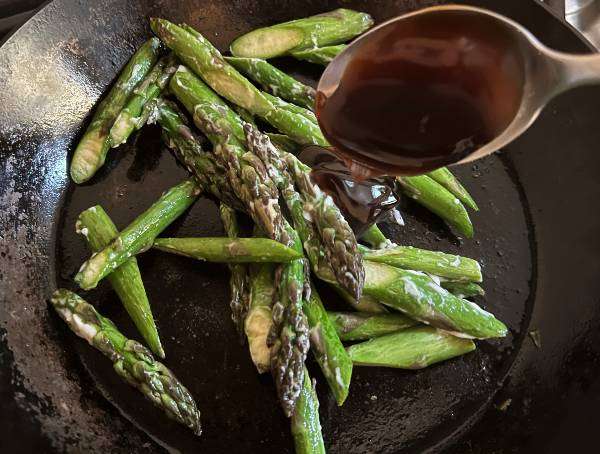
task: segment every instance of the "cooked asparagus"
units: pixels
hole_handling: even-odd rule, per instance
[[[459,181],[451,172],[448,168],[444,167],[428,173],[427,175],[443,186],[456,197],[466,206],[475,211],[479,210],[477,205],[471,196]]]
[[[323,145],[328,145],[317,125],[294,113],[276,107],[253,85],[222,57],[218,50],[198,32],[194,33],[162,19],[151,19],[151,28],[163,42],[174,51],[176,55],[209,85],[213,90],[231,102],[247,109],[250,113],[263,119],[282,132],[300,143]]]
[[[296,454],[325,454],[325,450],[319,417],[319,404],[315,389],[314,382],[310,377],[306,368],[304,368],[304,378],[301,392],[293,415],[291,419],[291,431],[294,438],[294,442]]]
[[[402,314],[395,313],[381,314],[375,314],[352,312],[328,312],[328,315],[342,341],[351,341],[366,340],[405,329],[420,323]]]
[[[346,45],[342,44],[338,45],[328,46],[310,48],[305,50],[294,51],[289,54],[295,58],[305,61],[326,66],[340,53],[346,48]]]
[[[165,142],[177,157],[196,178],[198,183],[204,192],[211,194],[218,199],[237,209],[243,209],[242,203],[233,192],[229,184],[225,167],[218,162],[215,155],[203,150],[197,137],[188,126],[184,117],[173,103],[161,101],[157,103],[156,108],[158,113],[157,120],[163,129]]]
[[[107,276],[133,256],[151,247],[156,237],[188,208],[193,204],[200,192],[198,185],[193,180],[189,179],[172,188],[164,194],[147,210],[139,216],[102,250],[94,255],[84,263],[75,277],[75,280],[81,288],[87,290],[95,287],[101,279]]]
[[[348,395],[352,372],[352,362],[345,351],[334,325],[329,318],[325,309],[315,288],[313,287],[309,298],[304,302],[303,310],[307,318],[310,331],[311,349],[336,399],[338,405],[342,405]]]
[[[364,32],[373,25],[373,19],[368,14],[346,9],[337,9],[326,13],[282,23],[254,30],[234,40],[230,48],[232,54],[239,57],[271,58],[297,51],[340,43],[344,42]]]
[[[231,317],[239,333],[243,334],[245,319],[249,306],[250,290],[249,271],[248,266],[240,263],[233,263],[229,265],[230,273],[230,306],[232,314]],[[237,239],[239,235],[239,227],[235,211],[221,202],[220,207],[220,214],[228,239]],[[225,252],[221,248],[220,252]],[[213,256],[216,251],[213,250]]]
[[[439,216],[447,223],[454,228],[461,234],[468,238],[473,237],[473,227],[468,214],[465,208],[458,198],[456,197],[443,186],[431,178],[425,175],[409,177],[398,177],[397,180],[400,184],[404,193],[431,211]]]
[[[375,298],[380,302],[401,312],[414,319],[438,328],[475,338],[504,337],[507,333],[507,327],[492,315],[470,301],[458,298],[436,284],[429,276],[420,272],[404,270],[384,264],[366,261],[365,266],[366,276],[364,290],[365,294]]]
[[[258,83],[266,90],[274,95],[308,109],[314,109],[314,105],[316,92],[315,89],[298,81],[264,60],[256,58],[224,57],[225,59],[237,69]]]
[[[155,360],[149,350],[137,342],[122,335],[111,321],[98,313],[93,306],[74,293],[64,289],[58,289],[52,296],[51,303],[59,315],[69,326],[74,333],[99,350],[113,362],[114,370],[127,382],[138,389],[155,405],[163,410],[167,416],[188,427],[197,435],[201,435],[200,413],[192,396],[167,367]]]
[[[278,242],[265,238],[229,238],[207,237],[191,237],[189,238],[159,238],[155,240],[153,247],[165,251],[201,260],[212,262],[239,263],[258,263],[265,262],[282,263],[301,258],[302,254]]]
[[[432,364],[462,355],[475,350],[475,345],[470,339],[462,339],[435,328],[423,326],[416,326],[369,340],[365,342],[350,346],[347,350],[354,363],[360,366],[377,366],[407,369],[419,369],[427,367]]]
[[[90,179],[103,164],[110,145],[109,131],[133,90],[151,69],[157,59],[162,47],[158,39],[152,38],[139,48],[122,71],[113,87],[96,108],[90,123],[75,150],[70,166],[70,173],[72,180],[76,183],[82,183]]]
[[[110,130],[110,141],[112,147],[116,147],[126,142],[133,131],[139,129],[146,123],[151,112],[150,101],[158,97],[168,83],[176,68],[175,66],[176,60],[173,54],[160,59],[140,84],[134,90],[132,95],[125,106],[119,114]]]
[[[294,114],[300,115],[318,126],[318,122],[316,116],[312,111],[306,108],[287,102],[281,98],[270,94],[263,91],[264,96],[276,107]]]
[[[274,265],[270,264],[262,264],[250,266],[250,294],[249,307],[244,326],[251,357],[259,373],[263,373],[270,370],[270,350],[267,344],[267,338],[272,326],[272,312],[271,308],[273,303],[275,290],[274,285]]]
[[[376,224],[373,224],[364,232],[360,238],[363,241],[367,243],[374,249],[386,249],[395,245],[388,239],[387,239],[383,233]]]
[[[455,281],[470,282],[482,282],[482,277],[481,268],[478,262],[472,259],[456,255],[416,248],[408,246],[396,246],[379,250],[371,250],[361,247],[365,260],[382,263],[401,268],[410,270],[421,271],[434,275]]]
[[[271,350],[271,368],[282,407],[286,416],[290,417],[293,413],[302,389],[304,374],[304,363],[309,347],[309,339],[307,321],[302,309],[304,301],[311,288],[307,286],[306,268],[304,259],[297,259],[281,267],[276,284],[278,291],[278,299],[273,306],[273,325],[268,337],[268,345]],[[296,250],[302,250],[301,242],[295,230],[287,226],[289,236],[292,240],[292,247]]]
[[[270,238],[285,244],[289,242],[279,204],[277,188],[268,175],[263,163],[256,156],[247,152],[243,145],[244,134],[240,119],[214,92],[199,79],[181,66],[171,79],[170,86],[171,90],[193,116],[195,124],[204,132],[215,147],[215,154],[223,166],[228,167],[227,174],[230,187],[254,221]]]
[[[447,290],[456,296],[460,298],[467,298],[477,296],[484,296],[485,292],[483,288],[479,285],[473,282],[442,281],[440,285]]]
[[[108,277],[109,282],[119,297],[123,305],[147,344],[153,352],[161,358],[166,357],[164,352],[138,266],[136,258],[131,257],[112,273]],[[93,253],[99,252],[118,236],[119,232],[110,218],[101,206],[97,205],[85,210],[79,215],[76,225],[76,231],[84,236]]]

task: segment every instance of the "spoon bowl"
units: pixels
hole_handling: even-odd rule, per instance
[[[316,110],[321,128],[337,154],[348,163],[356,175],[406,175],[423,173],[445,165],[470,162],[502,148],[523,133],[535,120],[544,106],[556,95],[574,86],[600,81],[600,56],[564,54],[546,47],[523,26],[501,15],[485,9],[467,6],[447,5],[431,7],[397,17],[381,24],[354,41],[328,65],[318,84]],[[378,93],[374,88],[377,84],[385,88]],[[353,90],[358,84],[359,80],[363,91]]]

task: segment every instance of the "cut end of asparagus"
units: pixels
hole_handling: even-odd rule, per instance
[[[355,365],[362,366],[373,366],[397,368],[414,370],[424,368],[436,363],[468,353],[476,349],[475,345],[471,340],[457,337],[443,331],[430,327],[419,326],[383,336],[358,344],[352,345],[347,350]]]
[[[299,29],[287,28],[283,29],[258,29],[250,32],[234,40],[230,47],[231,54],[237,57],[271,58],[283,54],[301,44],[304,38],[304,32]]]
[[[88,181],[104,163],[105,157],[109,147],[108,137],[99,131],[95,132],[89,133],[81,140],[76,149],[70,167],[70,174],[73,181],[78,184]]]

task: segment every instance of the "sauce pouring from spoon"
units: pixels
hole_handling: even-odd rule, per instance
[[[334,153],[344,161],[356,180],[384,175],[417,175],[450,164],[472,161],[495,151],[512,141],[531,125],[545,104],[558,93],[575,86],[600,81],[600,56],[564,54],[547,48],[522,26],[501,15],[479,8],[449,5],[429,8],[395,18],[376,27],[353,42],[327,66],[318,84],[316,110],[319,124]]]

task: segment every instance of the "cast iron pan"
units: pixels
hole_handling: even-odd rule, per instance
[[[122,228],[186,173],[162,147],[157,130],[151,127],[117,150],[110,151],[106,166],[86,185],[75,187],[67,178],[67,160],[93,106],[137,46],[149,36],[147,17],[158,16],[193,24],[223,49],[238,34],[255,27],[344,6],[371,12],[378,21],[435,2],[427,1],[187,1],[55,0],[16,33],[0,48],[0,223],[0,292],[0,452],[64,451],[157,452],[164,447],[185,452],[293,452],[288,422],[279,411],[270,377],[256,375],[245,346],[238,345],[229,317],[226,268],[153,251],[143,254],[139,262],[167,354],[166,362],[194,394],[202,411],[204,434],[198,439],[165,417],[115,376],[108,361],[69,332],[46,304],[53,288],[72,285],[72,277],[89,252],[73,230],[77,213],[100,202]],[[474,217],[476,239],[464,241],[453,236],[438,219],[406,201],[404,208],[407,227],[383,227],[398,242],[464,254],[483,261],[487,296],[479,302],[511,327],[505,340],[480,342],[475,353],[418,372],[356,368],[348,401],[338,409],[314,363],[308,366],[317,379],[325,441],[331,453],[457,452],[562,452],[565,448],[582,449],[595,438],[595,411],[598,405],[600,336],[599,196],[600,88],[583,88],[564,95],[548,107],[531,130],[502,153],[456,170],[482,207]],[[508,15],[527,26],[546,44],[566,51],[589,52],[585,42],[537,3],[525,0],[470,1]],[[214,202],[203,198],[164,235],[223,235]],[[130,336],[137,335],[110,288],[103,284],[85,295]],[[316,81],[317,69],[283,60],[282,66],[308,81]],[[537,330],[542,342],[536,347],[528,333]],[[333,308],[340,303],[328,295],[327,301]]]

